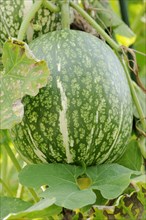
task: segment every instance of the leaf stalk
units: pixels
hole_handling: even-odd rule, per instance
[[[22,170],[20,165],[11,148],[9,144],[9,137],[7,142],[5,142],[5,145],[2,145],[5,149],[7,152],[7,153],[9,156],[14,165],[18,172],[20,172]],[[28,189],[28,190],[31,194],[35,202],[38,202],[39,200],[39,199],[36,193],[33,189],[29,188]]]
[[[0,177],[0,183],[1,183],[3,187],[6,191],[9,196],[13,197],[13,194],[9,187],[5,182],[6,181],[3,181]]]
[[[7,152],[7,153],[9,156],[15,167],[18,172],[22,171],[21,170],[21,167],[16,158],[10,146],[9,147],[9,143],[5,143],[5,145],[3,145],[3,146]]]

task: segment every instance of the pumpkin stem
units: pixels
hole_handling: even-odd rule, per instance
[[[61,19],[62,29],[70,29],[70,17],[69,4],[69,0],[63,0],[65,1],[61,2]]]
[[[18,38],[19,40],[23,40],[25,35],[30,22],[33,18],[34,16],[41,6],[43,2],[43,0],[39,0],[41,1],[36,1],[33,5],[29,12],[23,21],[19,30],[18,34]]]
[[[51,2],[47,0],[43,0],[43,6],[48,9],[52,12],[57,13],[60,11],[60,8]]]

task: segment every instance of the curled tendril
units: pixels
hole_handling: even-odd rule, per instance
[[[122,44],[121,48],[123,52],[123,53],[125,56],[127,60],[129,69],[135,74],[137,82],[139,86],[143,91],[145,93],[146,93],[146,89],[142,83],[139,77],[139,72],[137,63],[136,56],[134,50],[123,45]],[[128,51],[131,55],[133,59],[131,60],[128,59],[126,55],[126,54]],[[133,64],[133,67],[130,66],[130,62],[134,63]]]

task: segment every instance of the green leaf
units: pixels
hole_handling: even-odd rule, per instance
[[[69,184],[65,184],[63,187],[63,184],[61,184],[59,185],[46,190],[45,192],[41,194],[44,197],[55,197],[56,199],[56,205],[60,206],[65,208],[74,210],[78,208],[81,208],[89,204],[93,204],[95,202],[96,198],[95,194],[93,193],[92,189],[81,190],[76,186],[71,185]]]
[[[0,219],[2,219],[10,213],[14,213],[19,212],[28,208],[31,206],[32,206],[32,204],[28,202],[26,202],[20,199],[11,197],[0,197]]]
[[[127,47],[134,43],[136,39],[136,35],[133,32],[121,19],[114,11],[111,7],[109,3],[106,1],[107,2],[101,1],[101,2],[93,0],[93,7],[98,9],[96,15],[95,13],[95,18],[96,20],[102,27],[104,29],[109,27],[112,28],[113,33],[115,36],[115,37],[119,44],[127,46]]]
[[[44,198],[56,198],[55,204],[69,209],[73,209],[81,208],[90,204],[94,204],[96,201],[96,193],[92,190],[99,190],[103,197],[107,199],[111,199],[115,198],[121,194],[130,183],[130,177],[132,173],[139,175],[140,172],[130,170],[117,164],[110,164],[88,167],[86,171],[83,167],[73,165],[63,164],[37,164],[33,165],[28,165],[20,172],[19,177],[21,184],[28,187],[37,188],[44,185],[48,185],[48,187],[40,196]]]
[[[34,165],[26,166],[22,171],[19,176],[21,184],[31,187],[35,187],[33,188],[39,187],[43,185],[49,185],[49,187],[45,192],[40,195],[44,197],[54,198],[56,198],[56,202],[55,203],[56,205],[71,209],[74,209],[83,207],[89,204],[93,204],[96,200],[96,197],[91,188],[89,189],[80,190],[77,183],[77,178],[81,175],[83,174],[84,170],[82,167],[72,166],[74,165],[52,164],[40,164],[38,165]]]
[[[101,193],[104,198],[109,199],[113,199],[119,196],[128,186],[130,182],[130,178],[132,174],[140,175],[139,174],[141,173],[137,171],[133,171],[120,165],[116,164],[102,164],[104,165],[95,166],[87,168],[86,173],[88,176],[92,181],[92,189],[95,189],[100,190]]]
[[[64,184],[68,183],[73,185],[77,185],[76,184],[77,177],[83,174],[84,170],[82,167],[74,166],[75,165],[61,164],[34,164],[26,166],[20,173],[19,176],[20,180],[23,185],[27,185],[28,187],[32,187],[36,188],[41,186],[44,185],[49,184],[50,187],[54,186],[54,182],[56,186],[60,184]]]
[[[1,129],[9,129],[13,127],[17,123],[21,122],[23,115],[24,110],[21,101],[21,99],[26,95],[36,96],[40,88],[44,87],[47,83],[49,74],[49,71],[46,62],[37,60],[32,53],[29,48],[27,44],[23,42],[13,38],[7,41],[4,45],[3,50],[3,54],[2,58],[4,67],[4,71],[1,72],[0,77],[1,84],[0,85],[1,94],[0,96],[1,110],[1,114],[0,119]]]
[[[12,220],[27,219],[42,218],[47,216],[47,217],[59,214],[61,212],[62,208],[55,205],[53,205],[55,201],[55,200],[53,197],[52,199],[46,198],[47,199],[43,199],[39,202],[27,209],[23,211],[16,213],[15,214],[13,210],[13,213],[5,217],[5,220]]]
[[[142,164],[142,156],[138,145],[139,145],[137,140],[133,139],[135,140],[131,140],[127,147],[126,151],[123,155],[117,162],[117,163],[126,167],[132,170],[137,170],[138,172],[141,168]]]

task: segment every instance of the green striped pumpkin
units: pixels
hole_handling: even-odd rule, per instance
[[[37,96],[33,97],[28,96],[24,97],[23,101],[25,108],[25,114],[22,123],[15,126],[12,132],[16,148],[25,159],[27,161],[36,163],[41,162],[51,162],[79,164],[84,163],[88,166],[96,164],[107,163],[111,163],[120,157],[126,149],[127,142],[131,133],[132,123],[132,101],[126,77],[122,66],[113,51],[101,40],[87,33],[73,30],[57,31],[43,35],[32,42],[30,46],[36,57],[46,60],[50,69],[51,75],[51,79],[46,87],[42,88]]]

